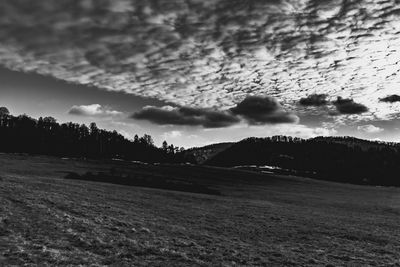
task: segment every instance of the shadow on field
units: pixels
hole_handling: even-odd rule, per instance
[[[168,179],[167,178],[154,176],[155,177],[134,177],[130,175],[116,174],[114,170],[112,170],[108,173],[104,172],[100,172],[96,174],[91,172],[87,172],[81,175],[77,173],[73,172],[69,172],[65,177],[65,179],[74,180],[81,180],[99,182],[131,186],[135,186],[153,188],[169,190],[203,194],[216,195],[221,195],[221,192],[217,190],[211,189],[203,185],[191,181],[187,181]]]

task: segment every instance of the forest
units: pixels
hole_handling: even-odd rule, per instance
[[[151,136],[146,134],[141,137],[135,135],[134,140],[130,140],[115,131],[100,130],[94,122],[88,126],[71,122],[59,124],[53,117],[41,117],[37,120],[26,115],[13,116],[6,107],[0,107],[0,152],[7,153],[22,153],[81,158],[110,159],[114,158],[147,162],[173,162],[179,158],[176,154],[182,150],[172,145],[168,145],[166,141],[161,148],[156,147]]]
[[[265,138],[249,138],[235,144],[206,161],[206,165],[230,167],[241,166],[270,166],[282,173],[299,175],[318,179],[358,184],[400,186],[400,147],[398,143],[377,142],[359,139],[352,137],[319,137],[308,139],[293,138],[286,136],[276,136]]]

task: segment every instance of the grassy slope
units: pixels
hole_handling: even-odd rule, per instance
[[[96,266],[113,264],[117,266],[132,265],[142,266],[235,265],[340,265],[379,265],[386,266],[399,264],[400,234],[398,223],[400,212],[400,189],[353,186],[289,177],[275,177],[247,172],[201,167],[148,166],[130,165],[120,162],[87,162],[40,157],[0,155],[0,265],[56,265],[79,264]],[[108,170],[112,164],[119,170],[144,175],[161,175],[185,179],[203,180],[204,183],[221,191],[224,196],[215,196],[79,181],[60,180],[64,175],[63,171],[83,172]]]

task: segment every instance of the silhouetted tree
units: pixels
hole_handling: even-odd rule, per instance
[[[5,107],[0,107],[0,126],[3,126],[3,124],[7,123],[7,117],[8,117],[10,113],[8,109]]]
[[[162,147],[163,151],[167,152],[168,150],[168,145],[167,141],[164,140],[162,144]]]
[[[147,134],[144,134],[144,136],[140,138],[140,142],[143,144],[150,146],[154,146],[154,142],[151,136]]]
[[[0,117],[8,116],[10,114],[9,110],[5,107],[0,107]]]

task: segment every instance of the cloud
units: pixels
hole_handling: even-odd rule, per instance
[[[180,131],[175,130],[167,132],[166,132],[161,135],[162,139],[168,140],[169,139],[181,138],[182,136],[182,132]]]
[[[93,104],[91,105],[82,105],[78,106],[76,105],[72,106],[70,110],[69,109],[68,114],[73,115],[84,116],[88,116],[95,117],[93,116],[100,117],[104,117],[121,115],[123,113],[118,111],[113,110],[108,107],[104,107],[99,104]]]
[[[276,135],[284,135],[305,138],[310,138],[320,136],[331,136],[337,134],[337,129],[330,127],[311,127],[301,124],[295,124],[291,125],[287,124],[281,125],[272,125],[267,127],[258,125],[250,126],[253,132],[252,136],[259,137],[271,136]],[[242,134],[242,138],[248,137],[248,134],[246,134],[246,131],[241,131],[237,131]],[[247,127],[243,129],[248,130]]]
[[[333,135],[337,133],[337,130],[336,130],[332,128],[328,128],[318,127],[314,129],[313,130],[313,135],[322,136],[329,136]]]
[[[368,109],[365,105],[358,103],[354,102],[354,100],[352,99],[347,99],[340,97],[338,97],[336,101],[333,102],[333,103],[336,107],[337,111],[341,114],[360,114],[368,111]]]
[[[371,125],[365,125],[359,126],[358,125],[357,130],[370,134],[375,134],[383,132],[385,130],[382,128],[380,128],[370,124]]]
[[[387,102],[389,103],[400,102],[400,96],[395,94],[391,95],[390,95],[380,99],[380,102]]]
[[[214,107],[220,109],[231,107],[247,93],[277,96],[283,106],[299,101],[299,92],[309,94],[322,89],[329,95],[340,95],[344,90],[347,95],[355,95],[364,103],[375,101],[384,93],[395,92],[398,85],[398,68],[400,39],[392,37],[398,35],[397,18],[398,5],[370,0],[348,1],[340,0],[313,1],[279,0],[247,0],[239,1],[217,0],[198,0],[172,1],[146,0],[58,1],[50,0],[30,1],[2,0],[0,12],[0,61],[2,65],[15,70],[30,71],[77,83],[91,85],[111,91],[118,91],[164,100],[178,106]],[[393,109],[380,109],[379,105],[369,105],[372,113],[380,118],[399,112]]]
[[[302,97],[299,101],[299,104],[303,106],[322,106],[328,104],[327,97],[327,95],[325,94],[313,94],[303,98]]]
[[[278,101],[274,98],[266,96],[267,97],[255,96],[248,96],[241,102],[235,107],[231,109],[232,113],[242,116],[251,124],[255,124],[255,125],[268,123],[272,124],[287,123],[297,123],[300,119],[295,115],[285,111]]]
[[[175,107],[167,106],[161,107],[149,106],[145,106],[141,111],[134,113],[131,117],[135,119],[142,120],[147,120],[154,123],[161,125],[176,125],[197,126],[201,126],[205,128],[214,128],[227,127],[240,122],[240,119],[235,116],[229,112],[225,111],[216,111],[209,109],[200,109],[185,107]]]
[[[161,125],[174,125],[201,126],[205,128],[217,128],[228,127],[242,122],[243,120],[252,125],[291,123],[297,123],[300,119],[295,115],[285,111],[278,101],[271,97],[249,96],[229,110],[222,111],[218,111],[210,109],[185,107],[178,107],[166,106],[162,107],[148,106],[144,107],[141,111],[134,113],[130,118],[141,120],[146,120]]]

